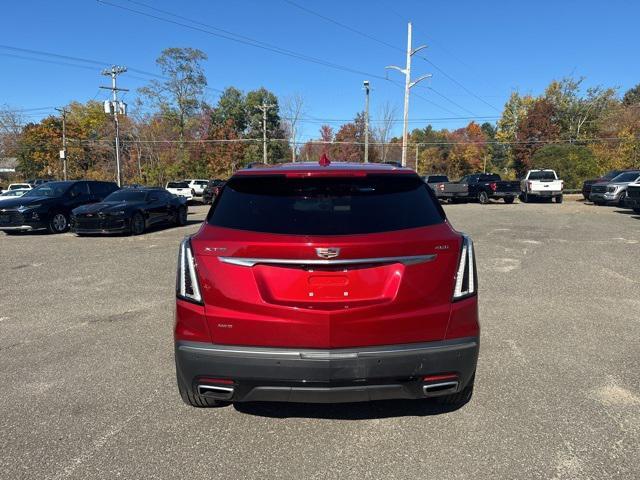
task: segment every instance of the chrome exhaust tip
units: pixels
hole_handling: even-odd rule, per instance
[[[229,400],[233,397],[234,391],[234,387],[230,387],[214,385],[209,385],[199,384],[197,387],[197,391],[199,395],[211,398],[222,400]]]
[[[454,393],[457,391],[459,383],[456,379],[453,381],[447,381],[427,384],[423,385],[423,393],[427,396],[432,396],[449,394]]]

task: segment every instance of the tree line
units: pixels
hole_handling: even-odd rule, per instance
[[[201,64],[208,58],[201,50],[186,48],[168,48],[156,60],[162,76],[139,90],[129,115],[120,118],[122,173],[125,182],[159,185],[176,178],[226,178],[239,168],[262,160],[263,112],[257,106],[267,105],[266,124],[268,156],[270,162],[298,161],[317,161],[324,152],[336,160],[363,162],[366,124],[363,112],[336,128],[321,123],[315,140],[300,142],[301,123],[307,121],[305,100],[300,94],[281,99],[265,88],[244,92],[234,87],[225,88],[214,105],[204,101],[208,83]],[[640,167],[640,84],[621,95],[618,89],[599,86],[584,88],[584,79],[565,78],[551,82],[543,93],[537,96],[512,93],[496,123],[470,121],[465,127],[453,130],[434,128],[430,125],[412,130],[409,137],[409,161],[420,174],[444,173],[453,178],[479,171],[496,172],[507,178],[520,178],[529,168],[554,168],[563,177],[568,188],[576,188],[583,179],[599,175],[610,169]],[[114,179],[115,173],[114,123],[99,101],[71,102],[66,119],[68,173],[70,178]],[[60,158],[62,122],[59,116],[49,116],[37,122],[25,123],[18,110],[0,109],[0,157],[15,157],[19,160],[17,176],[25,178],[62,178],[62,166]],[[374,162],[399,161],[401,154],[401,138],[390,135],[400,123],[397,109],[385,103],[369,126],[369,159]]]

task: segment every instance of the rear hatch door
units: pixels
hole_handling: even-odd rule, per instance
[[[396,175],[383,178],[331,179],[242,178],[227,185],[206,225],[192,240],[200,278],[208,323],[213,342],[234,345],[328,348],[420,342],[443,339],[448,322],[455,270],[460,246],[460,238],[443,219],[426,185],[416,176],[401,178]]]

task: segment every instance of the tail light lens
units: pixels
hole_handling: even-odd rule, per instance
[[[493,182],[494,183],[490,183],[490,186],[491,190],[495,192],[497,188],[497,184]]]
[[[438,188],[440,191],[444,191],[444,184],[440,184],[439,183]]]
[[[561,189],[565,188],[564,187],[564,181],[562,181],[560,182],[561,186]]]
[[[477,290],[477,278],[474,249],[472,240],[466,234],[463,238],[462,247],[457,271],[453,299],[454,301],[463,299],[476,294]]]
[[[532,182],[528,181],[530,182],[527,182],[527,186],[530,191],[532,187]]]
[[[181,243],[179,253],[176,286],[176,291],[177,297],[195,303],[202,304],[202,299],[196,271],[196,266],[191,247],[189,238],[185,238]]]

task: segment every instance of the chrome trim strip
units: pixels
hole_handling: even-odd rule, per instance
[[[423,385],[423,392],[425,395],[433,393],[437,393],[445,392],[449,390],[457,390],[458,386],[458,381],[449,381],[445,382]],[[437,389],[441,387],[447,387],[449,388],[437,390]],[[437,391],[433,392],[434,388]]]
[[[291,259],[269,258],[253,258],[231,257],[217,257],[221,262],[246,267],[252,267],[258,264],[275,265],[298,265],[321,266],[371,264],[392,263],[401,263],[405,265],[411,265],[433,261],[438,256],[435,254],[424,255],[389,257],[346,259]]]

